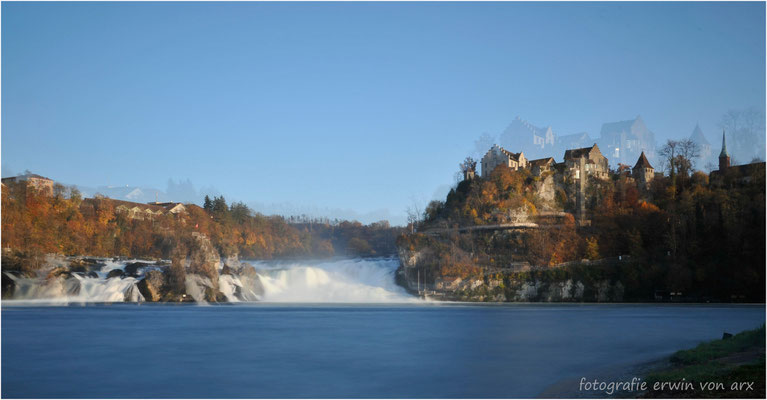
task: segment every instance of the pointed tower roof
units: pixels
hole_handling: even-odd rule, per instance
[[[710,144],[705,137],[701,129],[697,123],[690,137],[691,138],[689,139],[698,144],[705,145],[710,145]]]
[[[725,132],[723,129],[722,142],[722,149],[720,153],[719,157],[729,157],[729,154],[727,153],[726,146],[725,136]]]
[[[642,151],[638,160],[636,164],[633,168],[633,169],[644,168],[653,168],[649,162],[643,151]]]

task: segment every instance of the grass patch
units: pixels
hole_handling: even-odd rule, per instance
[[[672,367],[661,371],[652,372],[645,377],[649,390],[643,397],[706,398],[765,398],[765,325],[757,329],[742,332],[730,338],[703,343],[692,349],[679,351],[670,357]],[[664,383],[679,383],[684,383],[673,388],[658,386]],[[700,387],[711,383],[713,386]]]
[[[733,353],[742,352],[752,347],[758,346],[765,347],[765,327],[763,324],[761,328],[742,332],[728,339],[717,340],[703,343],[693,349],[687,350],[681,350],[672,355],[670,361],[675,364],[684,365],[691,365],[704,363],[708,361],[723,357]]]

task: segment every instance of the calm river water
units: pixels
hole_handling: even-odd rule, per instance
[[[113,398],[371,397],[442,398],[465,397],[534,397],[556,382],[608,367],[652,360],[706,340],[721,338],[722,332],[736,332],[761,326],[765,320],[765,306],[693,305],[484,305],[418,303],[377,305],[249,304],[210,306],[139,305],[127,304],[52,307],[2,306],[2,397]]]

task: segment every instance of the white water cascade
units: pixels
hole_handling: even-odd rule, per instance
[[[75,274],[67,279],[60,278],[52,279],[12,277],[16,286],[12,300],[71,303],[100,302],[121,302],[126,301],[137,302],[145,300],[136,287],[139,279],[131,277],[120,279],[108,279],[88,277]]]
[[[394,283],[394,274],[399,262],[395,259],[334,259],[319,261],[255,261],[249,262],[256,268],[248,273],[223,273],[223,264],[219,265],[218,289],[229,302],[312,303],[402,303],[419,301]],[[38,277],[25,277],[9,272],[4,273],[14,284],[12,297],[3,299],[13,302],[74,303],[103,302],[141,302],[145,300],[137,286],[146,272],[153,269],[162,270],[161,266],[150,265],[142,267],[133,276],[125,275],[108,278],[109,273],[115,270],[124,271],[126,265],[142,260],[113,261],[107,259],[97,268],[87,273],[73,273],[66,276],[46,277],[47,271],[41,271]],[[188,274],[186,278],[186,293],[199,303],[204,303],[204,293],[211,283],[208,279],[197,275]]]
[[[271,302],[334,303],[398,303],[419,301],[408,294],[394,282],[394,273],[398,265],[398,259],[344,259],[323,262],[300,262],[271,264],[263,263],[255,263],[263,288],[262,301]]]

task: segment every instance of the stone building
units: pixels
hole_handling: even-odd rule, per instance
[[[176,202],[150,202],[149,205],[153,205],[163,207],[168,212],[172,214],[176,214],[181,213],[186,211],[186,207],[182,203]]]
[[[589,176],[593,176],[600,179],[608,179],[609,170],[607,157],[603,156],[597,145],[595,143],[593,146],[583,148],[567,150],[564,155],[564,164],[570,176],[574,179],[580,179],[579,158],[585,158],[585,173]]]
[[[109,199],[115,207],[113,211],[117,214],[125,214],[130,219],[134,219],[143,220],[147,219],[151,220],[158,216],[165,214],[166,210],[162,206],[151,204],[149,205],[145,204],[113,199]]]
[[[26,173],[27,174],[2,179],[2,184],[6,185],[18,182],[25,182],[27,188],[32,188],[41,193],[51,196],[53,195],[53,190],[54,182],[50,179],[36,174]]]
[[[654,178],[655,174],[654,169],[645,155],[643,151],[632,170],[632,174],[637,183],[643,185],[647,186],[652,179]]]
[[[734,166],[730,165],[730,156],[726,148],[725,134],[723,131],[722,148],[719,157],[719,170],[711,172],[709,181],[713,186],[732,185],[742,185],[751,183],[756,179],[763,187],[765,176],[765,162],[756,162],[743,165],[738,165]]]
[[[186,212],[186,207],[181,203],[176,203],[170,205],[166,207],[167,211],[172,214],[177,214]]]
[[[546,172],[551,171],[554,167],[555,161],[551,156],[546,158],[538,159],[529,161],[529,165],[532,173],[535,176],[539,176]]]
[[[518,153],[513,153],[504,149],[498,145],[494,145],[483,157],[481,161],[481,175],[483,179],[489,177],[493,170],[499,166],[503,165],[513,170],[517,170],[523,168],[527,168],[528,162],[526,158],[522,152]]]

